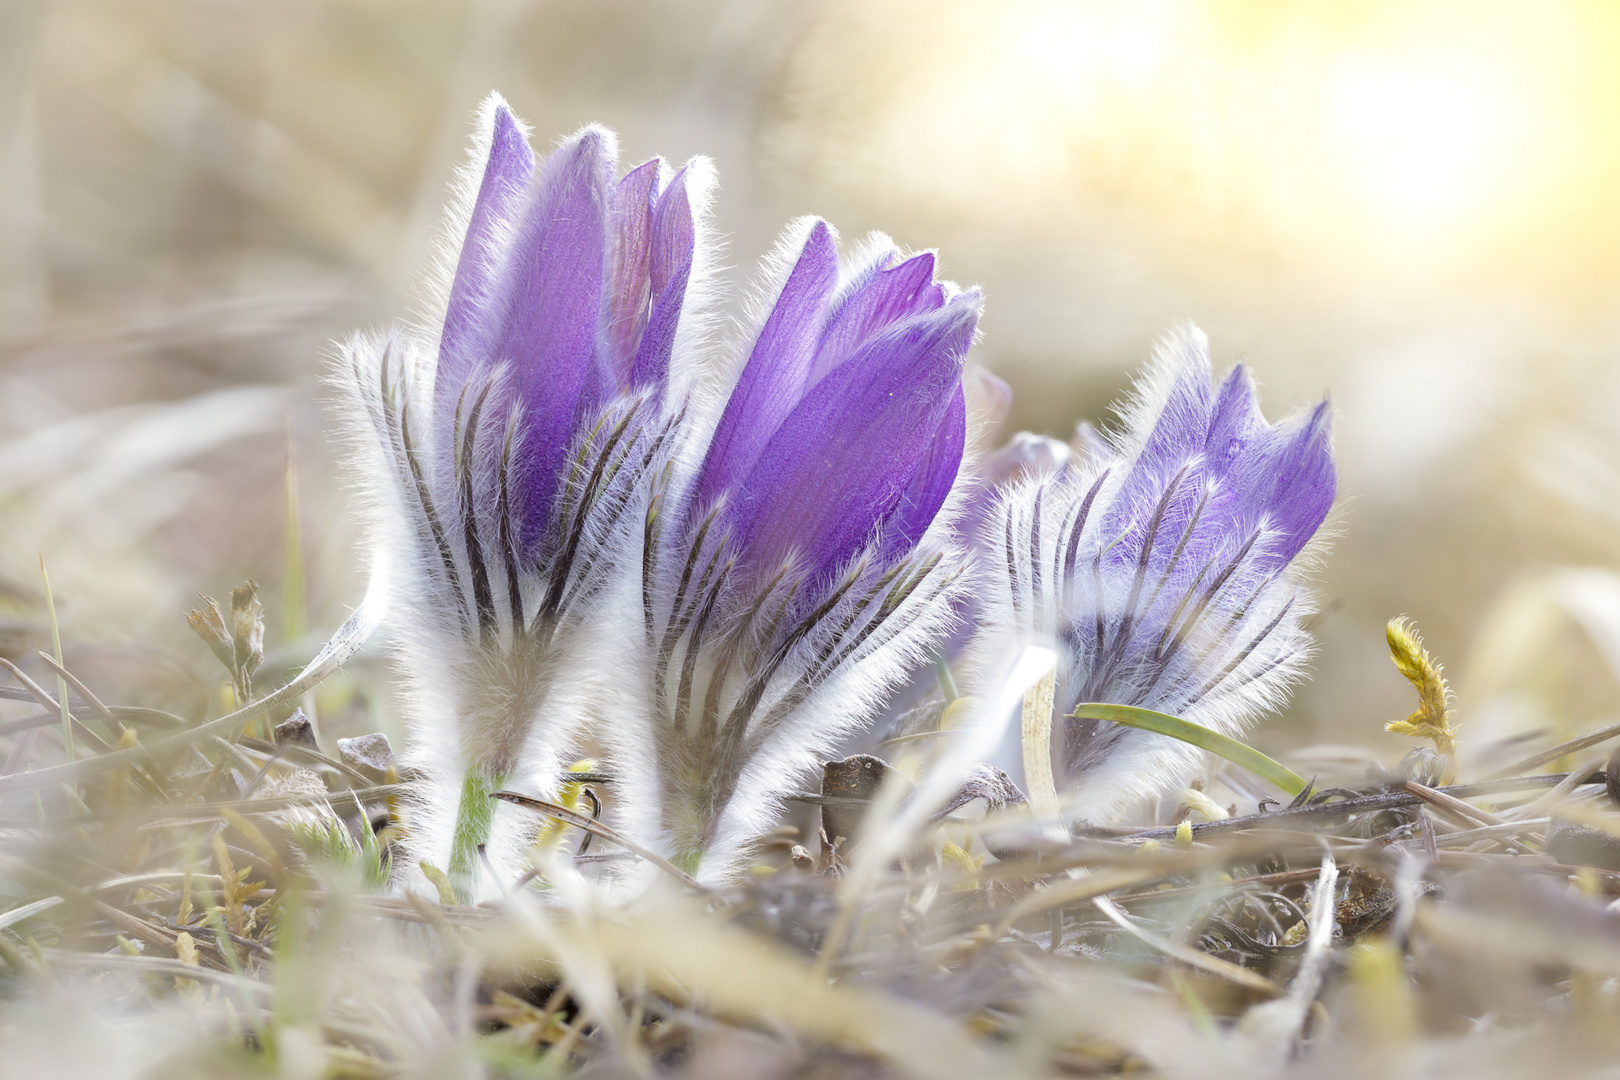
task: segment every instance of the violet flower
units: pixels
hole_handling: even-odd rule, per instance
[[[444,870],[465,898],[484,898],[496,890],[477,854],[482,843],[498,877],[510,882],[525,869],[539,819],[487,797],[500,785],[552,794],[570,743],[602,697],[603,609],[636,568],[647,484],[667,466],[686,395],[682,357],[693,348],[702,323],[691,315],[703,254],[698,225],[711,174],[701,159],[672,174],[656,159],[617,178],[613,136],[588,126],[537,163],[522,127],[499,97],[490,97],[448,228],[453,253],[441,286],[442,326],[402,328],[354,339],[343,350],[359,473],[369,479],[373,549],[387,574],[410,739],[402,763],[422,776],[409,809],[408,870],[424,860]]]
[[[841,270],[833,232],[825,222],[809,221],[777,253],[785,271],[745,350],[746,360],[699,462],[658,492],[648,515],[642,593],[644,680],[604,732],[616,772],[623,827],[712,882],[734,873],[751,843],[774,823],[782,795],[851,729],[862,722],[949,620],[950,596],[962,564],[941,514],[962,463],[966,415],[960,376],[979,313],[979,294],[935,281],[932,254],[904,258],[880,237],[852,270]]]
[[[1084,701],[1126,704],[1170,713],[1234,736],[1263,710],[1280,704],[1306,658],[1309,640],[1300,623],[1309,610],[1298,558],[1328,514],[1337,488],[1327,402],[1275,426],[1264,421],[1246,370],[1236,366],[1217,387],[1213,382],[1205,336],[1190,327],[1164,343],[1124,414],[1123,432],[1105,444],[1091,439],[1087,453],[1062,472],[1022,483],[1005,493],[985,535],[984,620],[974,649],[982,679],[1026,643],[1046,644],[1059,650],[1055,714],[1063,717]],[[1186,784],[1200,766],[1202,754],[1181,742],[1097,720],[1064,720],[1059,786],[1072,816],[1096,823],[1116,820],[1133,806]]]

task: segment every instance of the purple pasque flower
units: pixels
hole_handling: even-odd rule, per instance
[[[1087,452],[1062,472],[1024,482],[1005,493],[985,532],[984,616],[975,646],[976,667],[987,675],[1025,643],[1055,644],[1058,654],[1057,716],[1086,701],[1126,704],[1173,714],[1233,736],[1265,709],[1280,704],[1306,658],[1309,642],[1301,623],[1310,610],[1298,559],[1332,508],[1336,487],[1327,402],[1275,425],[1265,421],[1243,365],[1214,383],[1204,335],[1189,327],[1162,344],[1123,417],[1123,431],[1107,442],[1090,439]],[[1114,820],[1142,801],[1184,785],[1201,764],[1201,754],[1181,742],[1099,721],[1067,719],[1062,722],[1059,789],[1067,787],[1069,812],[1092,823]]]
[[[686,398],[682,359],[695,342],[694,280],[704,268],[699,224],[711,173],[700,159],[673,173],[657,159],[617,176],[613,136],[588,126],[537,162],[522,126],[498,96],[489,98],[448,231],[453,256],[441,290],[442,323],[355,338],[344,355],[361,475],[369,480],[374,548],[389,577],[410,734],[405,763],[423,774],[410,822],[410,863],[432,861],[470,898],[493,892],[476,851],[481,843],[502,875],[522,873],[537,821],[510,806],[497,815],[487,793],[501,785],[552,792],[568,745],[600,695],[601,611],[637,559],[645,491],[668,460]]]
[[[904,257],[881,236],[849,268],[841,266],[832,229],[818,220],[801,223],[779,249],[780,280],[743,351],[744,362],[702,454],[657,494],[649,510],[643,590],[645,677],[639,697],[608,730],[625,827],[715,882],[733,873],[752,842],[774,822],[781,794],[846,732],[863,721],[949,617],[949,596],[962,564],[941,515],[961,467],[966,421],[961,375],[979,313],[979,295],[935,280],[933,254]]]

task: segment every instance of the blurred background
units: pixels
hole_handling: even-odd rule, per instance
[[[1274,417],[1331,394],[1342,466],[1342,504],[1323,570],[1317,675],[1256,741],[1330,777],[1337,744],[1395,756],[1408,744],[1379,730],[1414,707],[1382,644],[1385,620],[1409,613],[1456,680],[1465,743],[1476,748],[1539,728],[1571,733],[1615,719],[1620,617],[1620,270],[1620,8],[1608,3],[1397,0],[1308,5],[1167,0],[289,0],[0,0],[0,654],[27,658],[49,641],[38,555],[48,561],[69,664],[111,700],[209,703],[223,675],[183,622],[184,609],[251,576],[264,586],[272,670],[304,660],[364,591],[320,381],[333,338],[407,314],[477,102],[498,87],[545,143],[590,120],[620,131],[623,161],[710,154],[721,175],[716,222],[740,282],[793,214],[824,214],[850,239],[879,227],[907,246],[940,248],[947,275],[987,290],[980,360],[1016,392],[1003,436],[1023,427],[1067,439],[1076,421],[1101,419],[1161,334],[1187,319],[1209,332],[1218,366],[1249,360]],[[385,683],[374,658],[322,692],[329,738],[347,710],[371,727],[356,691]]]

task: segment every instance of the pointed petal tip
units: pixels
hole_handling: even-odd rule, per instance
[[[718,183],[718,170],[713,159],[705,155],[694,155],[678,171],[685,176],[684,183],[687,189],[689,198],[693,204],[695,213],[702,213],[706,207],[712,192]]]
[[[492,92],[481,109],[484,119],[482,126],[489,131],[487,157],[500,174],[527,176],[533,169],[534,155],[528,141],[529,133],[527,126],[515,114],[503,98]]]
[[[691,217],[691,195],[689,191],[690,182],[692,178],[690,163],[674,171],[663,184],[659,198],[660,204],[670,200],[676,200],[670,205],[683,205],[686,209],[686,217]]]
[[[977,334],[977,324],[983,313],[983,296],[977,287],[951,294],[948,287],[949,283],[944,283],[946,296],[943,302],[935,314],[950,326],[968,325],[972,334]]]
[[[810,222],[799,247],[797,256],[793,263],[793,273],[798,273],[801,267],[807,270],[813,266],[819,269],[815,272],[834,275],[829,285],[835,284],[838,267],[837,232],[825,219],[814,217],[797,221],[790,225],[787,235],[791,236],[796,230],[804,228],[804,222]]]
[[[615,132],[598,123],[590,123],[558,142],[555,153],[559,155],[567,155],[572,162],[581,163],[588,161],[595,163],[604,163],[610,168],[616,163],[618,152],[618,138]]]
[[[792,220],[779,232],[775,248],[766,263],[787,272],[789,277],[799,268],[819,267],[822,271],[836,274],[838,268],[837,231],[824,219],[810,214]]]
[[[1279,429],[1292,430],[1294,438],[1301,442],[1319,443],[1322,451],[1331,454],[1332,410],[1330,399],[1325,398],[1313,405],[1276,424]]]
[[[1255,388],[1253,379],[1246,363],[1241,360],[1229,370],[1224,380],[1225,384],[1241,385],[1253,393]]]
[[[982,315],[985,299],[982,289],[977,285],[964,289],[958,289],[951,281],[938,283],[948,291],[946,306],[970,309],[975,318]]]
[[[504,124],[522,128],[526,126],[517,118],[509,103],[499,91],[491,90],[480,104],[478,112],[493,124]]]
[[[1158,340],[1153,351],[1154,365],[1171,367],[1179,378],[1196,378],[1201,375],[1207,383],[1213,380],[1213,369],[1207,335],[1193,323],[1185,322],[1175,327]]]
[[[897,269],[904,267],[916,267],[919,273],[925,268],[930,279],[937,270],[937,253],[932,250],[926,250],[906,257],[892,268]]]
[[[656,156],[628,170],[618,183],[621,188],[631,188],[647,179],[649,173],[656,175],[662,180],[665,169],[665,161],[660,157]]]

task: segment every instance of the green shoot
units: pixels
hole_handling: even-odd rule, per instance
[[[1079,719],[1100,719],[1174,738],[1217,755],[1265,779],[1292,797],[1305,789],[1307,781],[1278,762],[1247,745],[1194,723],[1163,713],[1130,706],[1099,703],[1086,703],[1078,706],[1070,715]]]
[[[54,657],[58,665],[64,664],[59,625],[49,578],[42,552],[39,557]],[[62,735],[68,762],[72,761],[75,755],[67,682],[59,673],[57,677],[58,697],[61,714]]]

